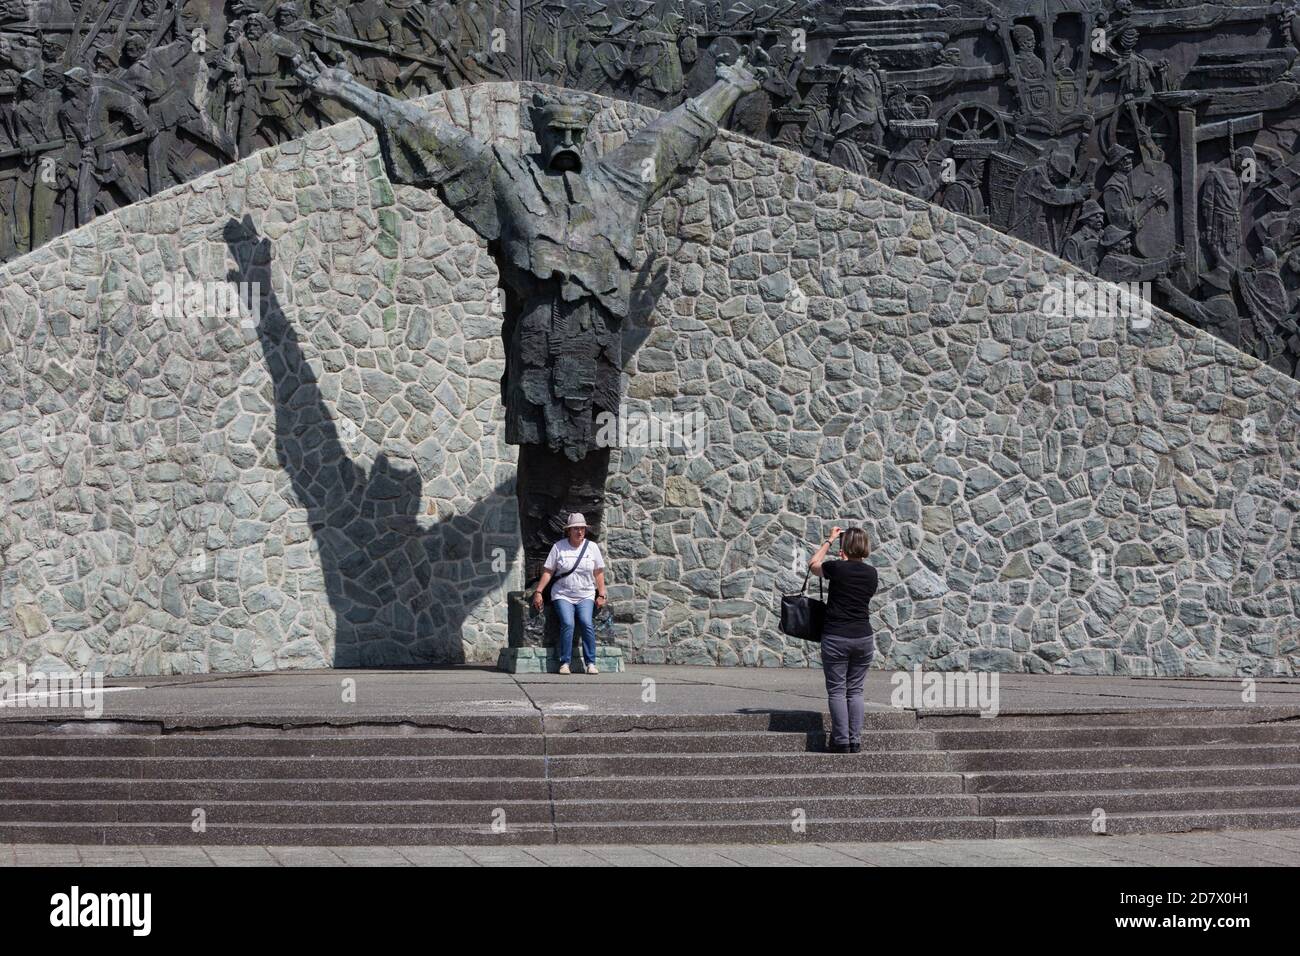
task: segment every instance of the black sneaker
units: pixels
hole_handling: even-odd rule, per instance
[[[847,744],[835,744],[833,743],[829,745],[828,750],[831,753],[841,754],[850,752],[849,745]]]
[[[850,743],[848,746],[848,753],[861,753],[861,743]]]

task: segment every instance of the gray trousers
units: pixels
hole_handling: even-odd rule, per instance
[[[831,744],[860,743],[864,717],[863,689],[867,672],[874,655],[874,637],[851,638],[824,633],[821,643],[821,654],[832,726]]]

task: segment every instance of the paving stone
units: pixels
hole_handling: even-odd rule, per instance
[[[89,866],[142,866],[151,865],[149,861],[141,850],[127,847],[79,847],[80,865]]]
[[[479,847],[223,847],[80,847],[65,845],[0,844],[0,865],[76,866],[84,859],[89,865],[102,865],[99,861],[134,860],[134,865],[164,866],[197,864],[315,866],[413,865],[562,866],[574,865],[663,866],[1091,866],[1156,867],[1179,866],[1295,866],[1300,858],[1300,829],[1265,833],[1254,831],[1021,840],[970,840],[816,844],[714,845]],[[1264,835],[1279,840],[1278,848],[1255,842]]]
[[[600,866],[607,865],[598,855],[571,847],[541,846],[533,846],[526,849],[527,853],[548,866]]]
[[[1236,842],[1288,852],[1300,858],[1300,832],[1294,831],[1278,831],[1235,831],[1232,835],[1232,839]]]
[[[268,852],[283,866],[340,866],[344,864],[342,858],[333,852],[333,848],[321,847],[267,847]]]
[[[741,866],[741,864],[719,852],[728,848],[711,849],[705,846],[689,846],[655,845],[653,849],[654,853],[678,866]]]
[[[863,866],[862,861],[838,851],[833,844],[823,844],[803,845],[791,844],[774,847],[779,853],[810,866]]]
[[[204,849],[195,847],[146,846],[139,848],[150,866],[213,866],[213,862]]]
[[[466,846],[460,848],[465,853],[477,864],[481,866],[546,866],[543,862],[530,854],[523,848],[507,848]]]
[[[282,864],[266,847],[250,846],[211,846],[206,848],[208,855],[216,866],[278,866]]]
[[[1160,847],[1167,846],[1169,853],[1196,859],[1212,865],[1233,865],[1252,866],[1260,863],[1284,865],[1300,865],[1300,852],[1290,848],[1266,845],[1253,841],[1231,838],[1209,839],[1202,840],[1185,839],[1163,843],[1147,843],[1146,845]]]
[[[394,849],[415,866],[478,866],[476,862],[463,851],[455,847],[400,847]]]
[[[781,867],[804,866],[810,865],[793,855],[782,852],[783,847],[779,845],[764,845],[762,846],[737,846],[720,848],[715,851],[721,856],[743,866]]]
[[[590,848],[589,852],[613,866],[629,866],[671,867],[677,865],[657,854],[652,850],[639,847],[602,846]]]
[[[14,847],[14,862],[18,865],[24,865],[40,863],[75,864],[80,863],[80,856],[79,849],[74,846],[43,846],[21,845]]]
[[[332,848],[334,853],[343,860],[344,865],[351,866],[408,866],[413,865],[396,848],[384,847],[359,847],[340,846]]]

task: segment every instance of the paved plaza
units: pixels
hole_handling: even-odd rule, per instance
[[[436,669],[386,670],[329,670],[173,677],[137,677],[109,679],[103,697],[103,719],[156,721],[169,728],[251,723],[266,726],[309,719],[327,722],[430,722],[446,716],[680,715],[826,710],[823,676],[820,668],[730,668],[632,664],[624,673],[594,675],[507,674],[483,664]],[[1070,714],[1157,709],[1257,707],[1300,711],[1300,678],[1142,678],[1015,674],[998,674],[998,713]],[[872,670],[864,688],[868,708],[892,711],[894,671]],[[62,712],[44,707],[0,707],[0,720],[46,720]]]
[[[927,841],[892,843],[823,843],[764,845],[713,845],[465,847],[278,847],[244,846],[175,847],[141,846],[0,845],[0,867],[25,866],[321,866],[344,867],[375,866],[837,866],[1190,867],[1237,867],[1300,866],[1300,830],[1260,832],[1236,831],[1085,838]]]

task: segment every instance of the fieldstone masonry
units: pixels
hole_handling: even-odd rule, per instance
[[[352,121],[270,150],[91,224],[0,270],[4,396],[0,430],[1,544],[0,665],[48,670],[60,665],[128,674],[494,660],[506,625],[505,597],[518,550],[511,449],[502,442],[499,386],[505,356],[491,307],[496,269],[473,235],[428,193],[389,188],[374,138]],[[449,98],[452,114],[488,135],[516,136],[517,89],[499,86]],[[157,283],[251,290],[243,309],[155,315],[153,289]]]
[[[1047,285],[1084,274],[1020,242],[833,167],[723,132],[695,176],[652,211],[639,244],[646,264],[626,336],[628,410],[661,419],[704,413],[708,438],[701,448],[625,447],[615,452],[605,535],[618,640],[630,661],[802,666],[816,663],[816,648],[778,634],[778,594],[799,589],[802,565],[832,524],[866,526],[883,579],[874,614],[883,666],[1173,675],[1300,673],[1300,526],[1296,525],[1300,385],[1164,313],[1143,320],[1050,317],[1040,308]],[[492,660],[506,640],[506,591],[519,584],[512,450],[501,441],[499,322],[492,309],[495,269],[482,244],[427,191],[387,184],[373,135],[356,119],[247,160],[97,221],[0,270],[0,496],[0,666],[96,668],[117,674]],[[151,287],[176,280],[265,282],[256,329],[243,317],[185,319],[151,315]],[[455,90],[429,99],[481,137],[524,138],[516,83]],[[603,99],[592,141],[603,152],[652,115],[648,108]]]

